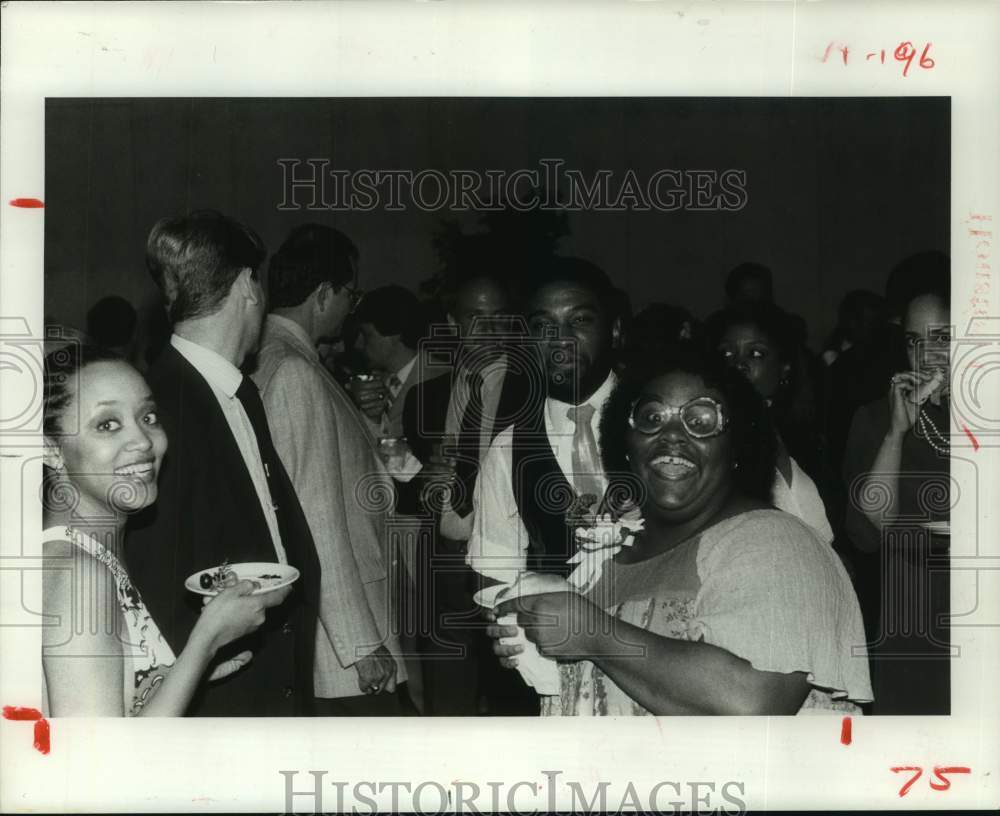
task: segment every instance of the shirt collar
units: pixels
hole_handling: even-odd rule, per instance
[[[234,397],[243,379],[243,375],[237,367],[214,351],[186,339],[176,334],[172,334],[170,341],[171,345],[186,359],[213,388],[223,393],[230,399]]]
[[[301,344],[308,350],[310,357],[319,360],[319,354],[315,345],[304,328],[295,321],[281,315],[270,313],[266,319],[266,323],[271,325],[275,329],[282,330],[292,335]]]
[[[414,355],[406,364],[395,373],[395,375],[401,384],[405,383],[416,362],[417,355]]]
[[[572,434],[574,430],[574,422],[568,418],[567,412],[571,405],[548,396],[545,402],[546,411],[549,422],[555,434]],[[614,389],[617,383],[617,377],[612,369],[603,383],[585,402],[595,407],[595,416],[599,419],[604,404]]]

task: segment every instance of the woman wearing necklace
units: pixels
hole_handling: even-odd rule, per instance
[[[175,657],[147,610],[120,559],[127,515],[154,503],[157,492],[157,476],[168,444],[145,380],[133,367],[112,353],[90,346],[68,346],[54,351],[45,358],[44,453],[43,613],[54,622],[42,629],[43,708],[47,716],[182,716],[218,651],[223,646],[257,629],[264,621],[265,609],[283,600],[289,588],[253,596],[251,581],[238,582],[207,603],[184,649]],[[246,652],[216,668],[210,679],[219,679],[242,667],[252,656]]]
[[[950,493],[949,453],[950,297],[945,285],[912,293],[902,314],[909,368],[892,376],[886,397],[859,409],[853,419],[844,460],[845,482],[850,492],[845,526],[854,545],[867,553],[881,552],[879,588],[896,588],[876,608],[881,610],[875,642],[870,647],[875,704],[873,714],[945,714],[950,712],[950,676],[948,632],[937,620],[950,609],[947,564]]]

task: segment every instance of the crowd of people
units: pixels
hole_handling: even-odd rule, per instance
[[[42,657],[46,712],[54,716],[396,716],[879,713],[948,713],[950,704],[947,548],[949,508],[949,267],[943,253],[923,252],[888,270],[885,293],[850,291],[841,302],[836,329],[819,355],[808,347],[806,322],[779,307],[768,267],[746,262],[727,273],[721,310],[701,320],[679,305],[661,301],[631,315],[628,298],[598,266],[579,258],[540,253],[515,272],[499,257],[465,258],[428,299],[398,284],[362,292],[359,249],[342,231],[314,223],[295,228],[271,257],[253,229],[217,212],[200,211],[158,222],[147,237],[146,267],[162,295],[165,332],[142,332],[128,301],[111,297],[91,308],[84,340],[52,348],[45,361],[44,605],[61,625],[45,628]],[[184,586],[197,573],[249,562],[294,566],[298,580],[273,591],[237,576],[206,597]],[[559,687],[543,689],[527,665],[555,660]],[[611,544],[587,546],[587,532],[613,531]]]

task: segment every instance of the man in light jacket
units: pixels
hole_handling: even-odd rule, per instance
[[[335,229],[315,224],[295,228],[269,263],[270,313],[265,322],[255,379],[260,389],[277,450],[291,478],[313,534],[322,569],[314,678],[317,716],[388,716],[404,714],[405,672],[399,651],[392,587],[397,584],[395,559],[388,549],[387,519],[393,505],[393,484],[378,456],[376,439],[348,396],[321,363],[315,344],[336,334],[359,298],[354,285],[357,251],[351,240]]]

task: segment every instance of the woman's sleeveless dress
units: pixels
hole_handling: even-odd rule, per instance
[[[125,662],[123,699],[126,716],[136,716],[155,692],[175,661],[175,656],[147,609],[139,593],[133,585],[125,569],[114,554],[88,533],[69,527],[53,527],[43,531],[43,542],[68,540],[105,566],[115,579],[118,604],[125,621],[126,629],[120,633],[123,658]]]

